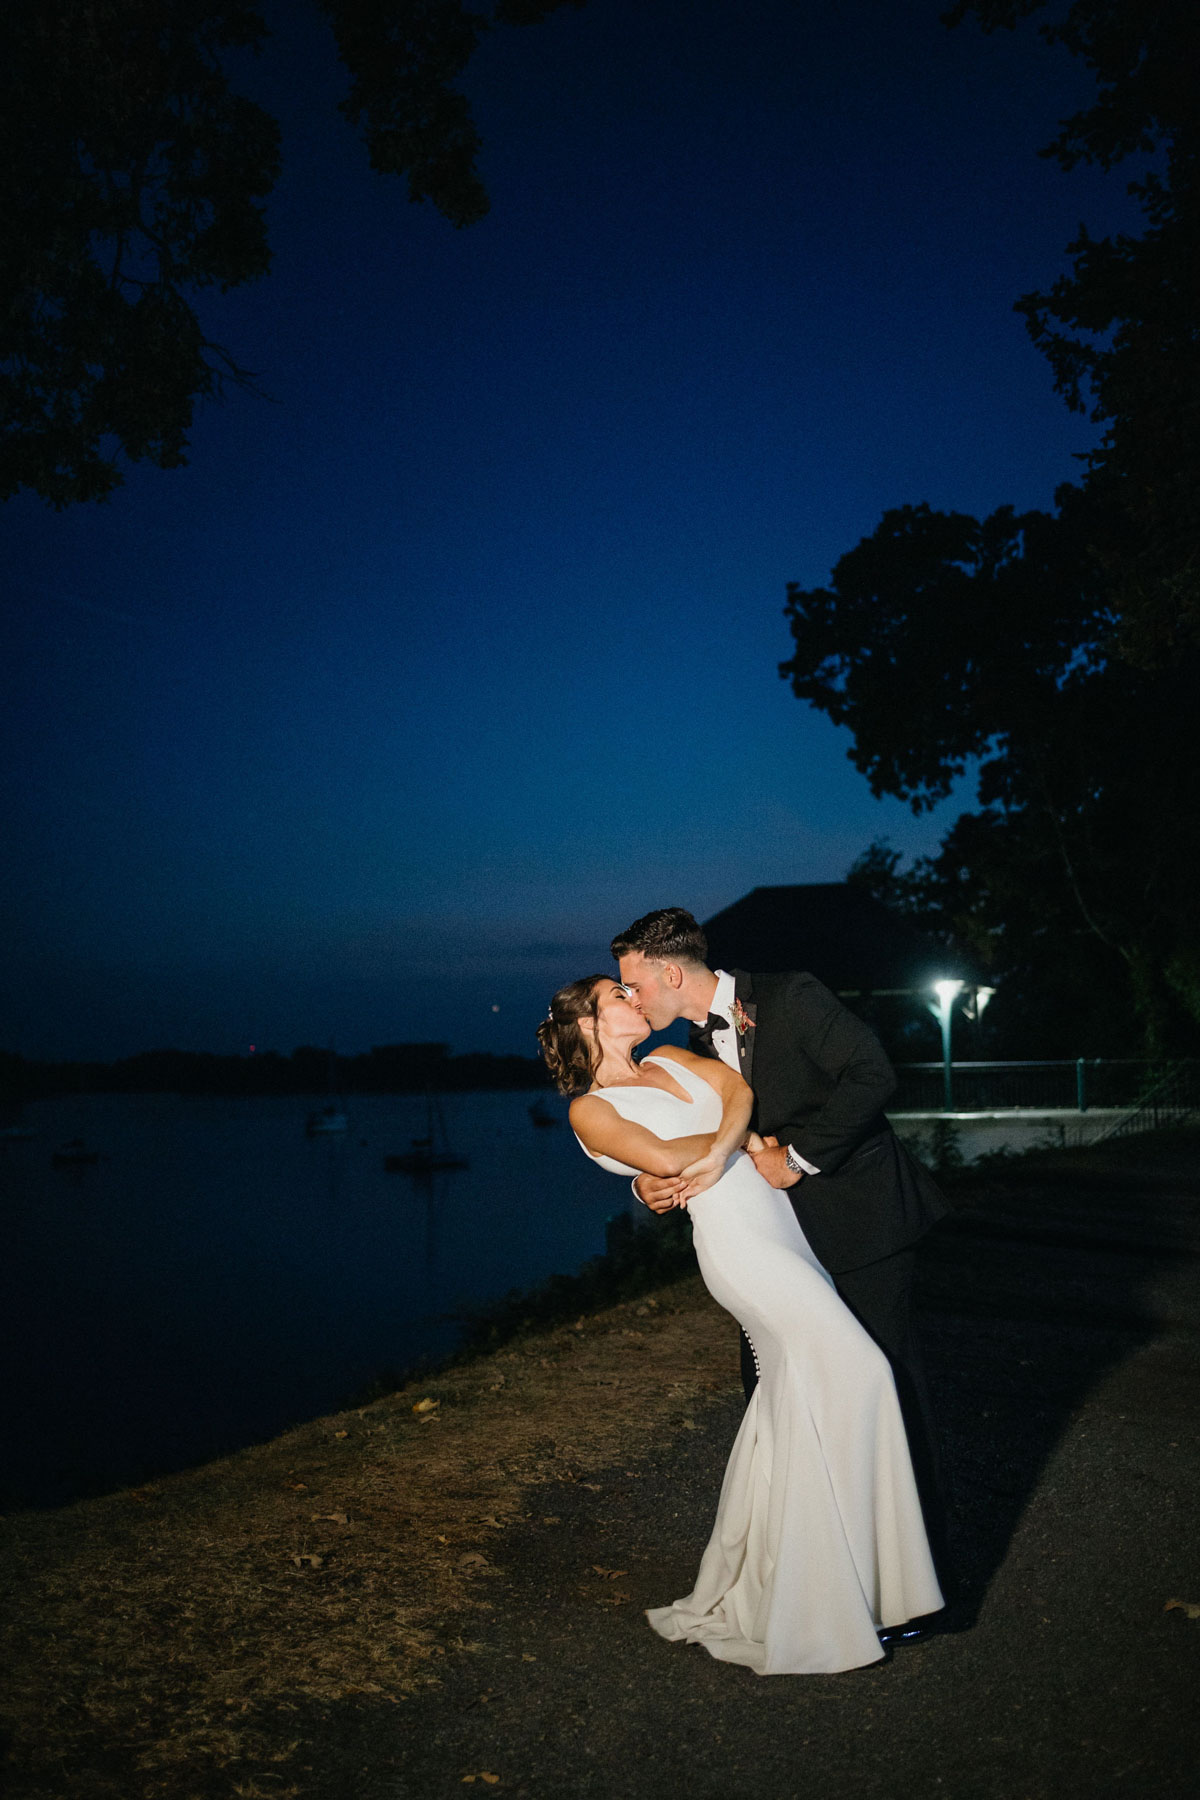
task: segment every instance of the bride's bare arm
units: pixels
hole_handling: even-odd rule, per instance
[[[569,1111],[570,1123],[586,1148],[594,1153],[604,1155],[647,1174],[674,1176],[707,1154],[714,1141],[714,1133],[701,1133],[664,1141],[642,1126],[627,1120],[599,1095],[585,1095],[573,1101]]]

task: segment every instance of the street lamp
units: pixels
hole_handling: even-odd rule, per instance
[[[938,1020],[941,1029],[943,1070],[943,1111],[953,1112],[951,1030],[952,1005],[965,984],[959,979],[940,979],[932,984],[938,998],[937,1004],[928,1003],[929,1009]]]
[[[979,1055],[982,1048],[982,1017],[996,990],[992,987],[979,985],[972,989],[963,1006],[964,1016],[974,1024],[975,1030],[974,1040],[976,1047],[976,1054]]]

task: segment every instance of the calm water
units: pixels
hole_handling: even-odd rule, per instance
[[[546,1098],[563,1123],[536,1131],[528,1117],[531,1093],[446,1095],[442,1103],[451,1143],[472,1158],[470,1169],[421,1179],[383,1172],[384,1152],[404,1150],[425,1125],[424,1101],[404,1096],[354,1098],[345,1138],[307,1139],[303,1100],[104,1096],[32,1104],[23,1117],[37,1137],[0,1146],[0,1334],[9,1373],[0,1387],[0,1503],[53,1501],[207,1459],[340,1405],[383,1371],[454,1348],[459,1330],[445,1315],[485,1303],[554,1272],[569,1272],[603,1248],[605,1219],[632,1204],[627,1185],[586,1161],[565,1124],[565,1103]],[[76,1135],[104,1154],[97,1167],[54,1169],[50,1154]]]

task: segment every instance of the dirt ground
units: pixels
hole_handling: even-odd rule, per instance
[[[439,1683],[443,1658],[461,1656],[488,1607],[488,1579],[504,1534],[536,1517],[543,1493],[587,1478],[696,1426],[695,1416],[737,1387],[736,1350],[725,1318],[694,1277],[660,1294],[522,1341],[356,1411],[328,1417],[206,1468],[55,1512],[22,1514],[0,1522],[8,1695],[5,1705],[20,1792],[32,1795],[249,1793],[232,1773],[264,1759],[277,1777],[292,1754],[262,1722],[297,1701],[332,1705],[363,1694],[400,1707]],[[276,1780],[272,1794],[301,1792]]]
[[[653,1637],[641,1612],[689,1590],[740,1411],[734,1330],[693,1277],[646,1298],[525,1339],[355,1411],[323,1419],[218,1464],[52,1513],[22,1513],[0,1522],[6,1800],[171,1799],[404,1800],[483,1790],[537,1796],[861,1797],[896,1800],[925,1789],[958,1800],[1194,1793],[1200,1660],[1197,1400],[1200,1396],[1200,1139],[1180,1135],[1003,1169],[962,1189],[963,1211],[927,1242],[921,1272],[922,1315],[955,1487],[962,1597],[948,1633],[850,1676],[763,1679]]]

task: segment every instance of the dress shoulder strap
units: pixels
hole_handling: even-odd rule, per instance
[[[646,1062],[654,1062],[665,1068],[671,1075],[686,1091],[695,1094],[698,1088],[703,1091],[711,1085],[685,1065],[672,1059],[652,1054],[642,1059]]]

